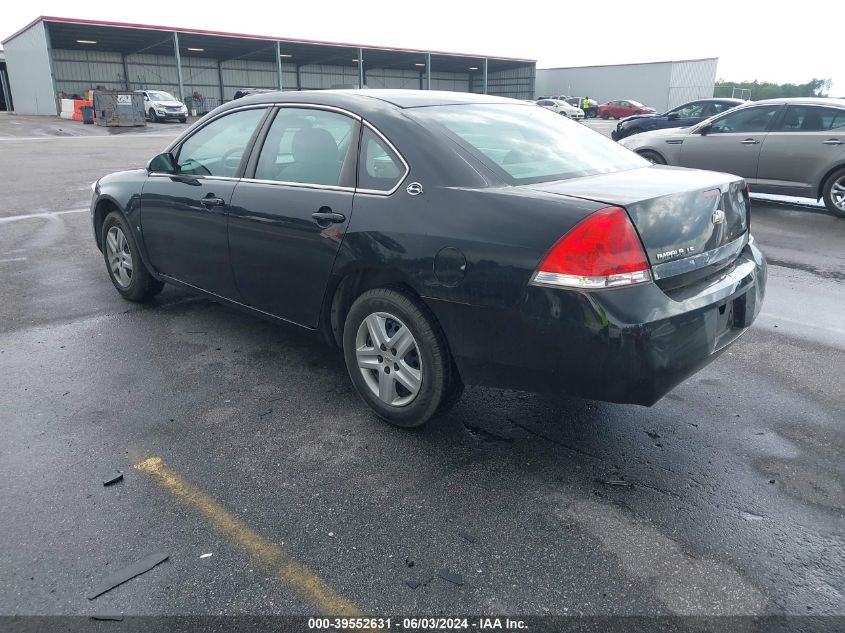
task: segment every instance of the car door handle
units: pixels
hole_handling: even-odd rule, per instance
[[[755,145],[760,143],[761,142],[755,139],[750,138],[742,141],[741,140],[741,144],[748,145]]]
[[[843,142],[837,139],[829,139],[825,141],[824,140],[823,144],[828,145],[841,145],[844,143]]]
[[[333,212],[327,207],[322,207],[320,211],[312,213],[312,217],[320,226],[325,227],[333,223],[340,223],[345,222],[346,218],[344,214]]]
[[[212,194],[210,194],[205,197],[201,199],[201,204],[206,207],[210,208],[211,207],[224,206],[226,201],[221,198],[217,197]]]

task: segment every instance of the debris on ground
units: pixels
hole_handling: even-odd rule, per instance
[[[109,486],[117,483],[123,480],[124,476],[122,472],[118,471],[115,475],[109,476],[103,480],[103,486]]]
[[[434,577],[431,573],[426,576],[422,577],[418,579],[408,579],[403,582],[412,589],[416,589],[421,586],[425,586],[431,582]]]
[[[272,414],[273,410],[274,409],[270,408],[262,413],[259,413],[259,417],[264,417],[268,415]]]
[[[124,617],[123,613],[102,613],[98,614],[93,614],[89,616],[91,620],[106,621],[123,621]]]
[[[602,484],[614,486],[627,487],[632,487],[634,486],[633,482],[629,482],[621,479],[617,480],[610,480],[596,479],[595,481]]]
[[[446,568],[442,568],[444,569],[439,570],[437,575],[444,580],[453,584],[460,586],[464,584],[463,577],[459,574],[452,572]]]
[[[214,554],[210,553],[204,553],[199,556],[200,559],[203,559],[211,557]]]
[[[410,568],[414,567],[415,563],[415,562],[407,557],[404,560],[405,564]]]
[[[477,537],[473,536],[473,535],[463,531],[458,531],[458,535],[465,540],[473,544],[478,543],[478,541]]]
[[[105,579],[93,590],[86,595],[90,601],[101,595],[137,576],[146,572],[163,562],[169,558],[169,554],[161,552],[150,554],[150,555],[112,574]]]
[[[654,439],[658,439],[662,436],[656,432],[652,431],[648,431],[647,434],[650,438]]]

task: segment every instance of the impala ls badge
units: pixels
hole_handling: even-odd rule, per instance
[[[421,184],[417,182],[412,182],[407,186],[406,190],[408,194],[414,196],[419,195],[423,193],[423,188]]]
[[[712,215],[712,222],[714,225],[723,223],[726,218],[725,212],[721,209],[717,209]]]

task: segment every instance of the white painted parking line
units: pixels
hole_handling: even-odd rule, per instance
[[[50,212],[46,212],[20,215],[4,217],[0,217],[0,224],[4,224],[32,218],[48,218],[59,215],[87,212],[89,208],[77,208],[79,209],[74,209]]]

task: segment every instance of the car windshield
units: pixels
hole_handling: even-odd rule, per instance
[[[629,103],[631,106],[638,107],[644,107],[644,105],[642,103],[630,100]]]
[[[428,128],[441,131],[467,149],[494,170],[515,184],[521,184],[566,179],[638,168],[648,166],[648,162],[600,134],[543,108],[533,108],[520,105],[503,105],[440,106],[412,109],[409,114]]]
[[[147,93],[151,101],[176,101],[175,97],[169,93],[161,91],[148,91]]]

